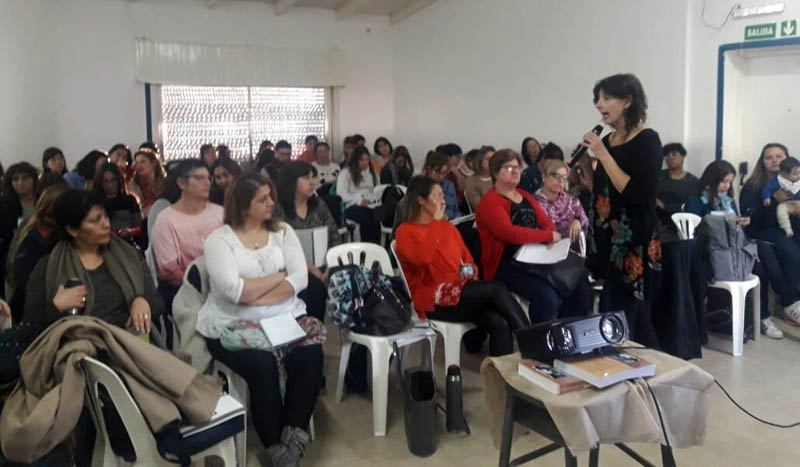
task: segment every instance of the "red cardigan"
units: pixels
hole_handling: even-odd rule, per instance
[[[476,221],[481,243],[481,254],[482,266],[484,271],[483,278],[487,280],[493,279],[499,266],[506,245],[521,245],[531,243],[550,243],[553,239],[553,233],[556,229],[553,223],[532,195],[518,188],[515,190],[528,201],[535,211],[539,228],[535,229],[513,225],[510,218],[511,201],[498,193],[492,188],[483,195],[476,210]]]
[[[420,317],[424,319],[427,313],[434,311],[434,294],[440,283],[459,280],[458,274],[461,262],[474,264],[474,260],[464,243],[457,229],[447,220],[434,220],[428,224],[404,223],[397,228],[396,235],[396,251],[411,292],[415,308]]]

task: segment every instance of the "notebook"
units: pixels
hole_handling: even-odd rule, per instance
[[[283,313],[276,316],[260,320],[259,323],[269,342],[273,348],[288,344],[306,338],[306,333],[291,314]]]
[[[311,264],[317,267],[321,267],[325,265],[328,246],[328,228],[326,226],[310,229],[302,229],[294,230],[301,244],[306,260],[306,264]]]
[[[560,262],[567,258],[570,250],[571,241],[569,238],[565,238],[552,245],[546,244],[528,244],[520,246],[514,257],[519,262],[534,264],[552,264]]]
[[[188,425],[180,428],[181,435],[185,438],[205,430],[212,428],[236,417],[245,415],[246,411],[243,405],[230,395],[222,395],[219,399],[214,413],[211,418],[207,423],[198,426],[194,425]]]

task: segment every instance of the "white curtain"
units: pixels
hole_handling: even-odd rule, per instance
[[[158,41],[142,38],[136,39],[137,81],[144,83],[225,86],[268,86],[321,87],[344,86],[344,53],[336,49],[315,50],[256,46],[237,46],[188,44]]]

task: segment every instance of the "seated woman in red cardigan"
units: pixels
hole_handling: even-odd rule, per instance
[[[501,282],[477,280],[477,272],[474,262],[457,229],[446,219],[444,194],[440,184],[425,176],[417,176],[412,179],[407,188],[404,221],[396,230],[396,251],[410,289],[415,307],[420,317],[453,322],[474,322],[480,328],[476,334],[482,340],[486,333],[490,338],[490,355],[495,356],[512,353],[512,331],[530,325],[523,311],[507,288]]]
[[[526,269],[525,265],[516,261],[513,257],[519,246],[531,243],[554,243],[562,240],[553,223],[531,194],[517,188],[520,181],[521,157],[510,148],[495,153],[490,162],[490,173],[495,184],[481,199],[476,211],[476,220],[481,242],[484,278],[500,280],[512,291],[529,301],[529,317],[532,323],[544,322],[559,317],[584,315],[590,309],[592,297],[588,281],[585,277],[563,298],[546,279]]]

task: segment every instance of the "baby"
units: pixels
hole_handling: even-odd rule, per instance
[[[777,206],[777,213],[776,215],[779,225],[785,232],[788,237],[794,236],[789,215],[800,215],[800,161],[792,157],[788,157],[780,163],[780,173],[766,184],[763,189],[761,195],[764,206],[770,206],[772,196],[778,189],[783,189],[791,194],[790,198]]]

